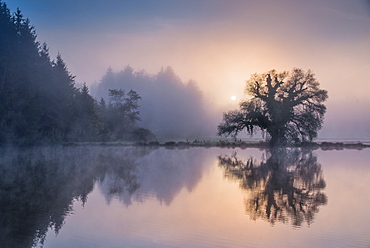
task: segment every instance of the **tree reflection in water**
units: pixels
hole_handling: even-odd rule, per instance
[[[0,248],[30,247],[43,245],[47,231],[52,228],[57,235],[67,218],[73,211],[74,202],[78,199],[84,206],[87,201],[88,196],[94,188],[98,186],[108,204],[114,197],[127,206],[131,205],[133,201],[142,202],[150,197],[153,197],[169,206],[179,192],[184,188],[191,192],[195,188],[202,175],[202,166],[208,163],[203,162],[203,149],[182,149],[170,150],[162,148],[146,147],[118,147],[98,146],[84,147],[46,147],[19,149],[4,148],[0,150]]]
[[[252,157],[246,160],[239,159],[236,152],[231,156],[226,155],[218,157],[219,166],[223,168],[225,176],[230,179],[238,181],[241,188],[250,192],[250,198],[245,200],[246,207],[246,211],[252,220],[262,219],[266,220],[272,224],[279,222],[287,223],[289,220],[294,227],[300,227],[305,221],[309,225],[313,222],[315,213],[319,212],[319,206],[327,204],[327,197],[322,191],[325,187],[325,183],[322,172],[321,166],[317,161],[317,157],[313,154],[311,150],[305,150],[293,148],[280,148],[266,151],[265,158],[259,163]]]
[[[0,150],[0,241],[1,247],[32,247],[43,243],[48,229],[52,227],[57,235],[62,227],[66,217],[73,211],[72,207],[75,200],[80,200],[84,205],[88,195],[93,189],[96,181],[103,181],[106,176],[113,178],[118,182],[116,187],[111,188],[112,193],[123,189],[132,194],[139,186],[136,173],[137,167],[135,159],[151,152],[150,148],[144,149],[128,148],[122,149],[118,148],[70,147],[56,147],[54,148],[33,148],[20,150],[4,149]]]

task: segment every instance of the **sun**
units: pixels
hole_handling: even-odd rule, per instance
[[[231,95],[231,100],[234,101],[236,100],[236,96],[234,94],[232,97]]]

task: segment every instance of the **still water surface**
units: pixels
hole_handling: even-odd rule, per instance
[[[175,149],[140,147],[49,147],[17,150],[11,149],[0,150],[0,239],[1,247],[160,247],[370,247],[370,183],[370,154],[368,150],[348,150],[334,151],[287,149],[276,150],[204,148]]]

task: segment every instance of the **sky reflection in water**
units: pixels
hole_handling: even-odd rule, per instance
[[[312,247],[365,247],[370,244],[367,231],[370,221],[367,208],[369,201],[365,194],[370,188],[367,181],[370,175],[368,151],[309,151],[294,149],[269,151],[254,149],[241,149],[199,148],[181,149],[118,147],[56,147],[50,148],[26,149],[22,151],[1,150],[0,171],[0,232],[1,243],[6,247],[24,247],[41,246],[46,239],[44,247],[253,247],[289,246]]]

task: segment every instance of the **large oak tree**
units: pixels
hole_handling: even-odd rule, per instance
[[[326,108],[323,103],[328,97],[327,91],[320,89],[319,84],[313,73],[309,70],[307,72],[301,69],[295,68],[291,71],[285,71],[281,73],[272,70],[262,74],[253,74],[247,82],[245,92],[253,97],[240,103],[240,109],[224,113],[223,121],[218,127],[218,134],[227,136],[231,135],[235,137],[239,132],[246,130],[250,135],[259,129],[268,134],[272,146],[295,142],[293,143],[311,141],[317,137],[317,131],[321,128]]]

